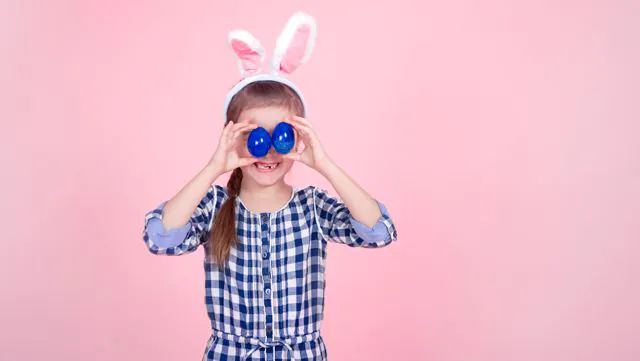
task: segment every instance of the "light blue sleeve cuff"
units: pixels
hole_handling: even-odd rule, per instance
[[[178,246],[184,242],[192,225],[190,220],[183,226],[167,230],[162,222],[161,218],[151,218],[147,224],[147,232],[153,243],[160,247],[167,248]],[[165,202],[158,207],[158,210],[162,211],[164,207]]]
[[[385,218],[390,218],[389,213],[386,207],[380,202],[376,201],[381,211],[382,215],[375,225],[373,227],[369,227],[366,225],[356,220],[355,218],[351,217],[350,218],[351,223],[358,236],[368,243],[376,243],[382,241],[389,241],[391,237],[388,225],[384,223]]]

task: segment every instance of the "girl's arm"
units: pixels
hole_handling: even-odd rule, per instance
[[[206,166],[174,196],[170,199],[146,214],[143,238],[149,250],[155,254],[179,255],[193,252],[206,239],[205,234],[210,231],[216,212],[226,199],[224,189],[213,184],[220,175],[236,168],[256,162],[256,158],[241,158],[237,152],[236,143],[242,134],[255,128],[252,124],[235,124],[229,121],[221,134],[216,151]]]
[[[236,124],[231,120],[225,126],[221,134],[217,149],[205,168],[184,187],[170,200],[166,204],[164,210],[163,224],[167,228],[179,227],[185,224],[189,219],[210,186],[220,175],[239,167],[253,163],[258,160],[254,158],[241,158],[237,152],[237,142],[243,134],[256,128],[256,124],[248,124],[244,123]]]
[[[154,254],[161,255],[181,255],[190,253],[194,251],[202,244],[206,241],[214,219],[221,206],[227,198],[224,189],[218,185],[212,184],[207,189],[205,194],[195,207],[185,224],[178,227],[167,228],[163,225],[166,206],[169,202],[164,202],[154,209],[146,214],[143,235],[143,239],[149,251]]]
[[[332,185],[349,210],[353,218],[365,225],[372,228],[378,221],[382,215],[378,202],[374,199],[346,173],[340,167],[327,157],[318,167],[317,171],[325,177]]]
[[[154,209],[146,214],[142,238],[151,253],[159,255],[181,255],[190,253],[196,250],[206,239],[216,213],[226,198],[223,188],[212,183],[220,174],[216,167],[208,165],[168,202],[164,202]]]
[[[302,142],[298,142],[298,147],[295,152],[284,155],[287,158],[302,162],[317,171],[328,179],[338,193],[341,199],[336,198],[321,190],[314,190],[313,196],[316,212],[316,216],[326,239],[353,246],[374,247],[381,247],[389,244],[397,239],[397,232],[394,224],[385,206],[373,198],[333,161],[325,152],[312,126],[306,119],[294,116],[288,120],[297,130]]]
[[[222,173],[219,167],[214,164],[210,163],[204,168],[173,197],[164,205],[163,212],[162,223],[167,230],[184,226],[191,218],[198,205],[202,200],[211,185]]]

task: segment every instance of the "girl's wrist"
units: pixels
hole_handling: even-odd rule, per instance
[[[332,171],[336,169],[337,165],[328,157],[326,157],[323,161],[319,162],[316,168],[316,169],[319,173],[325,177],[328,177],[331,173]]]
[[[221,166],[215,163],[208,163],[203,170],[203,171],[208,177],[211,181],[212,182],[224,173],[224,171]]]

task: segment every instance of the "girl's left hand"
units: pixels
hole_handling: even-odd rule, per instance
[[[298,138],[296,142],[295,150],[283,156],[283,158],[298,161],[303,163],[315,170],[320,171],[324,166],[328,165],[331,161],[327,154],[326,154],[318,137],[310,122],[304,118],[296,116],[292,116],[285,120],[296,129]]]

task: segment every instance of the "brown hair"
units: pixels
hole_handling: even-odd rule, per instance
[[[232,120],[236,121],[242,112],[247,109],[268,106],[281,106],[291,110],[295,115],[304,116],[304,109],[301,99],[288,85],[275,81],[258,81],[248,85],[233,97],[228,108],[225,125]],[[209,239],[209,257],[220,266],[224,265],[229,256],[231,250],[237,243],[237,235],[235,213],[235,201],[239,194],[243,176],[241,168],[236,168],[232,172],[227,184],[228,199],[224,202],[215,218],[214,224]]]

